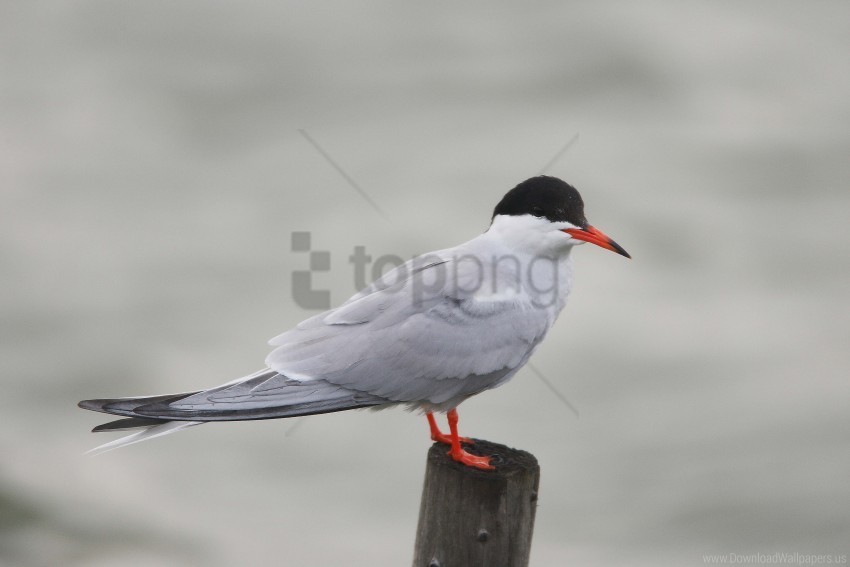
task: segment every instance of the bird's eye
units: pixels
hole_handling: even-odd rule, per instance
[[[532,215],[536,217],[540,217],[544,216],[544,211],[542,207],[538,206],[534,206],[531,210]]]

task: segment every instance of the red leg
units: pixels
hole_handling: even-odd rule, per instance
[[[490,457],[473,455],[462,449],[457,427],[458,417],[456,410],[452,409],[447,414],[447,416],[451,432],[451,447],[449,454],[453,459],[465,465],[485,470],[495,470],[494,466],[490,465]]]
[[[451,437],[441,432],[434,417],[432,412],[427,412],[426,416],[428,420],[432,440],[438,442],[450,445],[452,444]],[[461,444],[474,444],[474,440],[464,437],[460,437],[459,440]]]

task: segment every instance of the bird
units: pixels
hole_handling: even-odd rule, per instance
[[[78,403],[80,408],[122,416],[117,420],[97,426],[92,432],[142,430],[92,449],[95,454],[210,422],[286,418],[365,408],[380,409],[399,405],[426,415],[432,440],[447,445],[452,460],[476,469],[494,470],[491,456],[474,454],[466,450],[475,440],[458,435],[458,405],[470,397],[505,384],[528,362],[564,307],[573,284],[572,252],[575,247],[588,242],[631,259],[621,246],[586,220],[583,199],[575,187],[556,177],[541,175],[525,180],[509,190],[495,206],[487,231],[458,246],[420,255],[390,271],[334,309],[312,316],[268,342],[272,347],[262,370],[207,390],[155,396],[85,400]],[[434,414],[446,413],[450,433],[441,431]]]

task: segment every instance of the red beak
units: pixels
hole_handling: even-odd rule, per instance
[[[574,238],[591,243],[615,252],[628,258],[632,258],[625,250],[612,239],[599,230],[592,226],[588,226],[584,229],[574,228],[563,229],[563,232],[570,234]]]

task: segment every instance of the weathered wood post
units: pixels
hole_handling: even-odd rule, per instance
[[[476,440],[474,444],[465,447],[470,453],[493,456],[491,462],[497,469],[493,471],[484,471],[461,465],[448,457],[446,444],[436,443],[429,449],[420,512],[413,567],[524,567],[528,566],[536,507],[540,471],[536,458],[529,453],[486,441]]]

